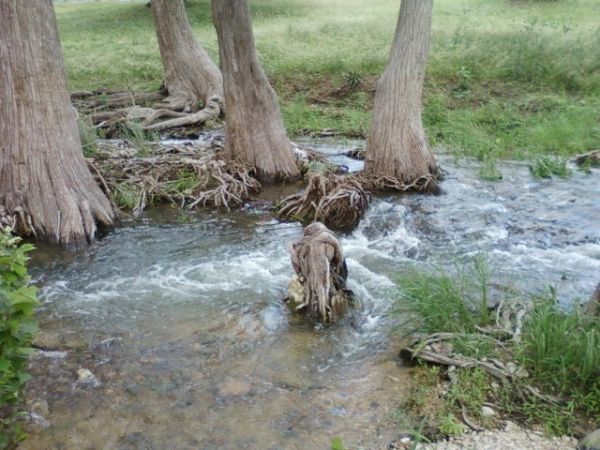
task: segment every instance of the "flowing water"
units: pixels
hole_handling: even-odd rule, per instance
[[[532,293],[554,284],[565,306],[589,296],[600,278],[600,173],[540,181],[532,179],[525,164],[508,162],[501,165],[502,182],[480,181],[477,162],[440,157],[447,174],[441,196],[413,195],[377,197],[357,230],[341,238],[349,269],[349,283],[363,305],[335,327],[314,326],[289,313],[282,302],[292,271],[286,246],[301,235],[301,225],[275,222],[267,211],[256,209],[228,214],[209,212],[183,214],[167,209],[154,211],[108,235],[91,250],[75,255],[39,250],[32,268],[44,302],[40,312],[42,350],[34,358],[28,396],[36,423],[21,449],[327,449],[335,435],[353,448],[385,448],[399,431],[398,416],[409,370],[396,359],[402,340],[392,328],[399,318],[390,314],[395,298],[394,275],[416,265],[424,270],[454,266],[456,262],[480,253],[486,254],[496,280]],[[350,143],[318,142],[310,144],[353,171],[360,167],[340,155]],[[94,373],[98,383],[78,383],[76,371],[82,367]]]

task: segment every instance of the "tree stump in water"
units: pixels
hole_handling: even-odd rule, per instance
[[[347,269],[341,246],[335,235],[322,223],[317,222],[305,227],[302,239],[290,246],[292,265],[296,274],[289,283],[287,302],[294,311],[304,311],[310,315],[325,322],[331,322],[345,311],[351,300],[351,291],[346,289]]]

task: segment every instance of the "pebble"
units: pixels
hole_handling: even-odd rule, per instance
[[[87,386],[95,387],[99,386],[99,382],[93,373],[89,370],[84,368],[80,368],[77,372],[77,383]]]
[[[43,399],[42,399],[35,401],[31,406],[31,412],[35,413],[41,416],[47,416],[49,413],[49,409],[47,401]]]
[[[481,407],[481,416],[484,417],[492,417],[496,414],[494,409],[488,406],[485,406],[485,405]]]

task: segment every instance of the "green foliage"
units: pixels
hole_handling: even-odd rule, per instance
[[[133,184],[128,182],[124,182],[115,186],[115,187],[111,192],[111,199],[115,205],[119,208],[127,210],[133,210],[137,205],[140,199],[141,191],[140,193],[140,188]]]
[[[96,142],[98,138],[95,128],[89,124],[86,120],[79,118],[77,122],[83,152],[86,157],[92,157],[98,155],[98,150]]]
[[[554,175],[563,178],[568,177],[572,172],[567,168],[565,159],[545,156],[534,161],[533,165],[530,166],[530,171],[535,178],[540,178],[545,179],[550,178]]]
[[[0,417],[0,447],[12,445],[24,436],[14,422],[16,409],[22,400],[22,389],[29,377],[26,370],[31,341],[37,329],[37,323],[33,318],[38,302],[36,292],[36,288],[29,285],[30,280],[27,269],[27,253],[34,248],[29,244],[20,244],[20,238],[12,236],[10,229],[0,230],[0,392],[0,411],[5,411],[10,414],[6,417]]]
[[[470,368],[458,372],[456,376],[456,380],[450,387],[447,398],[451,402],[456,405],[464,405],[470,416],[479,417],[480,415],[481,406],[486,400],[491,392],[490,381],[487,374],[482,370],[478,368]]]
[[[152,150],[150,143],[159,140],[160,137],[158,133],[145,131],[140,123],[132,121],[127,121],[119,123],[119,133],[121,137],[130,141],[138,149],[137,156],[148,156]]]
[[[566,310],[558,306],[555,290],[527,299],[532,305],[523,322],[521,341],[507,341],[501,346],[487,336],[479,334],[476,327],[490,324],[490,314],[483,312],[483,305],[488,304],[490,277],[485,263],[479,257],[470,265],[464,265],[453,278],[443,271],[436,274],[411,273],[400,279],[402,308],[408,308],[419,322],[418,331],[430,333],[453,332],[458,335],[449,342],[456,354],[477,358],[492,357],[497,360],[516,363],[528,373],[527,378],[494,384],[488,375],[479,369],[473,368],[458,371],[445,399],[446,406],[441,409],[443,414],[460,411],[459,407],[465,407],[471,417],[479,417],[481,405],[486,401],[493,402],[509,414],[532,423],[542,424],[548,433],[555,434],[573,433],[577,426],[600,421],[600,319],[584,315],[576,309]],[[561,405],[552,404],[531,396],[522,396],[526,385],[533,386],[543,393],[565,399],[566,403]],[[454,430],[452,417],[447,415],[439,426],[447,434]],[[506,306],[516,298],[524,299],[513,292],[504,301]],[[415,409],[420,407],[417,401],[408,407]]]
[[[600,147],[600,131],[598,112],[600,108],[600,33],[596,18],[597,0],[559,1],[536,1],[436,0],[433,22],[432,45],[427,71],[423,114],[429,141],[459,155],[475,156],[483,162],[482,178],[492,180],[500,177],[493,161],[505,157],[534,160],[546,155],[556,155],[563,158]],[[252,1],[253,22],[260,58],[281,99],[285,122],[290,134],[311,133],[330,128],[348,135],[365,136],[371,120],[370,105],[375,81],[386,67],[399,7],[395,2],[354,2],[350,8],[346,1],[313,2],[309,0]],[[157,90],[164,75],[156,42],[150,11],[136,3],[97,2],[82,4],[56,4],[70,84],[74,89],[90,89],[100,86],[136,90]],[[217,43],[208,2],[189,2],[188,15],[193,28],[213,58],[218,56]],[[315,105],[315,95],[327,101]],[[351,89],[335,89],[341,85]]]
[[[496,166],[496,160],[490,157],[484,158],[484,160],[480,170],[480,175],[481,179],[488,181],[497,181],[502,180],[503,176],[500,170]]]
[[[534,308],[529,314],[524,325],[523,343],[519,350],[518,355],[521,362],[528,370],[532,379],[546,391],[562,396],[572,398],[578,408],[582,408],[592,414],[596,420],[600,420],[600,322],[598,318],[584,316],[577,311],[564,311],[557,305],[554,291],[550,295],[535,300]]]
[[[355,89],[360,86],[363,81],[363,76],[358,72],[351,70],[343,73],[344,85],[345,87],[351,89]]]
[[[402,297],[408,307],[416,316],[421,330],[427,332],[446,332],[469,333],[475,332],[477,326],[484,326],[488,324],[491,318],[488,306],[488,289],[489,273],[485,260],[477,257],[471,264],[457,267],[457,276],[453,277],[440,268],[439,274],[427,274],[415,270],[401,276],[397,282],[401,287]]]
[[[449,413],[441,417],[440,418],[439,430],[443,434],[449,436],[454,436],[459,435],[465,432],[466,428],[464,424],[457,419],[453,413]]]
[[[331,450],[344,450],[344,447],[342,439],[338,437],[336,437],[332,439],[331,446]]]

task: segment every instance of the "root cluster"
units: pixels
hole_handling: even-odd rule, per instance
[[[138,216],[149,204],[160,202],[169,202],[180,207],[193,208],[200,206],[210,206],[228,208],[240,205],[250,194],[261,190],[261,185],[251,174],[251,169],[235,162],[225,162],[217,158],[217,154],[209,151],[196,151],[192,149],[173,147],[172,151],[149,157],[123,156],[93,159],[88,159],[89,168],[99,184],[119,209],[131,209],[134,216]]]
[[[280,208],[277,214],[279,218],[286,220],[298,220],[305,223],[320,221],[330,228],[337,230],[351,230],[357,225],[367,209],[370,201],[370,196],[356,179],[333,174],[310,174],[306,189],[302,192],[292,195],[283,200]]]
[[[218,118],[221,113],[221,99],[217,97],[210,97],[202,109],[191,109],[182,102],[172,102],[159,93],[114,92],[103,90],[89,92],[75,92],[71,94],[72,102],[80,112],[86,115],[94,126],[107,130],[110,136],[117,130],[118,125],[123,122],[134,122],[139,123],[142,130],[152,132],[158,132],[174,128],[200,125],[210,120]]]

